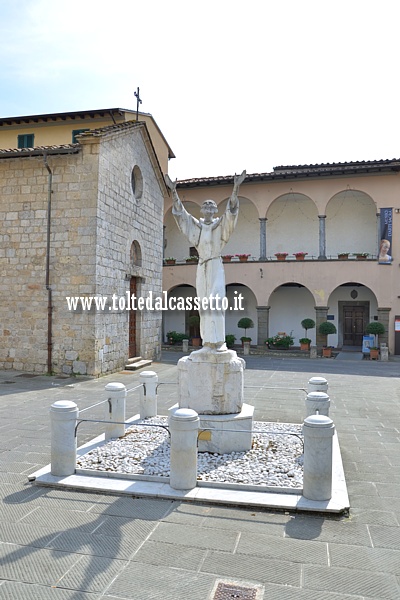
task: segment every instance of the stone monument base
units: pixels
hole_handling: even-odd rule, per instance
[[[199,414],[200,422],[199,428],[198,449],[199,452],[207,452],[221,454],[225,454],[250,450],[252,446],[252,432],[253,426],[254,406],[244,403],[239,413],[218,415],[210,414]],[[170,414],[180,407],[177,403],[168,410]]]
[[[194,351],[188,356],[181,358],[178,362],[178,399],[179,407],[193,409],[199,414],[206,414],[215,415],[240,413],[242,409],[243,399],[244,374],[245,362],[242,358],[238,357],[235,351],[229,350],[218,352],[207,347],[203,347],[200,351]]]

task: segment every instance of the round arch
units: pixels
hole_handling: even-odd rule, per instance
[[[274,289],[269,298],[268,303],[270,307],[269,314],[269,332],[271,337],[281,332],[294,337],[294,344],[299,346],[299,338],[305,337],[305,333],[301,326],[301,321],[306,318],[312,318],[315,322],[315,299],[311,291],[300,283],[289,282],[280,285]],[[307,331],[307,336],[312,340],[312,344],[315,344],[316,338],[316,329]]]
[[[310,254],[318,256],[319,241],[318,238],[318,209],[314,202],[309,196],[299,193],[290,192],[277,197],[271,204],[268,209],[266,214],[267,220],[267,233],[268,245],[271,250],[271,254],[278,252],[286,252],[290,254],[301,251],[306,251]]]
[[[359,252],[367,252],[371,255],[377,255],[377,222],[376,218],[377,208],[373,198],[364,192],[352,189],[346,189],[335,194],[328,202],[326,209],[326,241],[327,255],[336,255],[340,252],[354,253]]]
[[[341,347],[349,346],[358,348],[362,348],[362,338],[365,332],[365,328],[367,324],[377,318],[378,312],[378,301],[376,296],[372,289],[362,283],[354,281],[348,281],[340,284],[331,291],[328,300],[328,314],[334,324],[336,325],[337,333],[330,336],[329,341],[330,345]]]
[[[224,249],[224,253],[229,254],[246,253],[259,258],[260,244],[259,240],[260,236],[259,215],[257,208],[252,201],[245,197],[239,196],[239,214],[236,227]],[[228,201],[228,197],[218,204],[218,215],[221,216],[224,214]]]
[[[132,268],[137,267],[141,267],[142,265],[142,254],[141,247],[138,241],[134,240],[131,245],[130,252],[130,267]]]

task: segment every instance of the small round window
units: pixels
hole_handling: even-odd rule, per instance
[[[138,203],[142,199],[143,191],[143,179],[141,171],[139,167],[135,165],[132,171],[131,180],[131,184],[134,197]]]

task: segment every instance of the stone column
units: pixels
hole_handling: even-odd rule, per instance
[[[125,433],[125,410],[127,390],[125,385],[117,382],[106,384],[105,390],[108,397],[108,403],[105,404],[105,421],[112,421],[115,423],[107,423],[105,426],[105,440],[122,437]]]
[[[323,306],[319,307],[315,307],[316,315],[316,344],[319,349],[326,344],[326,336],[319,334],[318,330],[321,323],[326,321],[329,308],[328,306]]]
[[[329,417],[321,415],[311,415],[304,420],[303,428],[304,440],[304,460],[303,483],[303,496],[308,499],[318,501],[330,500],[332,496],[332,469],[333,447],[333,437],[335,429],[333,422]]]
[[[152,371],[141,371],[139,378],[139,382],[143,384],[143,386],[140,390],[140,418],[143,419],[157,416],[157,393],[158,375]]]
[[[266,248],[266,228],[267,218],[259,218],[260,226],[260,255],[259,260],[262,261],[266,261],[267,259]]]
[[[319,255],[318,259],[321,260],[326,260],[326,232],[325,223],[326,215],[320,215],[318,216],[319,220]]]
[[[258,333],[257,344],[265,346],[265,341],[269,336],[269,316],[270,306],[256,306],[257,313],[257,317]]]
[[[76,425],[79,413],[76,403],[72,401],[64,400],[66,401],[57,401],[51,405],[50,413],[51,421],[51,474],[55,476],[60,477],[71,475],[75,473],[76,465],[77,439],[75,432]]]
[[[385,333],[380,335],[378,340],[379,344],[384,343],[389,347],[389,315],[391,308],[383,307],[378,307],[377,311],[378,321],[382,323],[385,328]]]
[[[318,391],[308,392],[305,403],[305,409],[306,417],[314,414],[318,414],[323,415],[329,417],[330,399],[328,395],[324,392]]]
[[[169,420],[169,424],[171,436],[170,463],[170,485],[173,489],[182,490],[188,490],[196,487],[197,481],[197,442],[200,419],[196,411],[186,408],[180,408],[171,413]]]
[[[323,377],[316,376],[309,379],[308,384],[308,392],[322,392],[327,393],[328,389],[328,381]]]

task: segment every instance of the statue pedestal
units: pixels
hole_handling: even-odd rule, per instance
[[[235,414],[209,415],[199,414],[200,422],[199,426],[198,449],[199,452],[207,452],[221,454],[225,454],[250,450],[252,446],[252,437],[254,406],[244,403],[240,412]],[[177,403],[169,409],[169,415],[179,408]]]
[[[188,356],[181,358],[178,362],[178,402],[180,408],[191,408],[199,414],[215,414],[215,415],[240,413],[243,402],[243,388],[245,361],[237,356],[236,351],[228,350],[221,352],[217,352],[205,347],[201,350],[193,352]]]
[[[254,407],[243,403],[244,391],[244,375],[245,361],[237,355],[235,351],[229,350],[218,352],[204,346],[202,350],[194,352],[178,361],[178,404],[170,408],[171,413],[178,408],[189,408],[196,411],[200,418],[200,431],[197,449],[201,452],[209,452],[223,454],[238,451],[246,451],[251,449]]]

